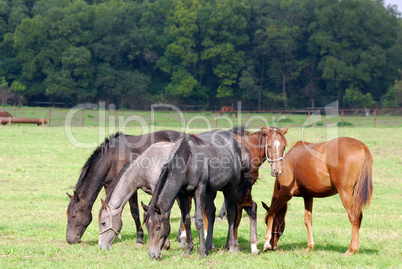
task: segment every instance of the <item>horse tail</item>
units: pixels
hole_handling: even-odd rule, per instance
[[[369,206],[370,204],[373,193],[372,173],[372,169],[373,159],[371,153],[366,145],[362,144],[362,147],[364,151],[363,161],[359,177],[354,185],[353,194],[352,210],[355,216],[359,216],[365,206]]]

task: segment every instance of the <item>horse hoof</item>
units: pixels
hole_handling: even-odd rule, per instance
[[[315,247],[313,246],[307,246],[307,248],[305,250],[306,254],[307,253],[313,249]]]
[[[259,251],[256,244],[252,244],[251,246],[252,254],[256,255],[260,252]]]
[[[358,251],[352,251],[348,249],[347,252],[343,253],[345,254],[343,255],[347,257],[352,255]]]
[[[272,250],[272,248],[270,244],[269,243],[265,243],[264,246],[263,252],[264,250],[264,252],[268,250]]]
[[[216,220],[216,222],[221,222],[223,219],[219,217],[217,217]]]
[[[142,245],[140,246],[144,245],[144,243],[141,239],[141,241],[137,240],[136,243],[136,245]]]

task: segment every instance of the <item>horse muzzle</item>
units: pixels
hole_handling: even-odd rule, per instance
[[[78,237],[77,237],[73,240],[69,238],[66,238],[67,243],[71,245],[72,244],[74,244],[81,243],[81,239]]]
[[[271,172],[271,176],[276,177],[280,176],[282,174],[283,170],[279,171],[278,171],[274,169],[272,169]]]

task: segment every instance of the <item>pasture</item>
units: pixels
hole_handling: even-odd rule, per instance
[[[260,178],[253,187],[253,199],[258,203],[257,222],[260,254],[252,256],[249,243],[249,217],[244,213],[239,229],[240,253],[230,254],[224,250],[227,231],[227,221],[216,222],[213,241],[216,248],[208,257],[199,259],[198,247],[199,243],[194,223],[192,227],[195,247],[191,256],[186,256],[175,240],[178,231],[180,215],[178,205],[174,205],[171,217],[171,249],[163,252],[160,260],[151,260],[148,255],[147,232],[145,228],[145,245],[136,245],[135,226],[127,205],[123,212],[122,240],[116,239],[112,251],[100,251],[98,247],[98,213],[101,205],[99,197],[106,197],[102,190],[93,210],[93,220],[83,236],[81,244],[68,245],[65,240],[67,206],[69,202],[66,192],[72,193],[83,165],[96,146],[83,148],[74,145],[63,127],[44,128],[32,126],[0,126],[0,268],[24,268],[29,267],[50,268],[91,268],[106,267],[129,268],[146,268],[152,267],[175,268],[193,267],[202,268],[264,268],[304,267],[313,268],[398,268],[402,262],[402,249],[401,245],[402,219],[400,211],[402,207],[402,148],[400,128],[340,128],[335,130],[337,136],[348,136],[361,140],[370,148],[374,158],[373,175],[374,195],[369,208],[365,210],[360,231],[360,253],[346,258],[343,254],[347,249],[351,238],[351,226],[338,195],[321,199],[314,199],[313,214],[313,230],[315,249],[306,254],[304,250],[307,244],[307,234],[304,222],[304,207],[302,198],[295,197],[290,200],[286,220],[286,229],[278,244],[278,251],[262,253],[266,227],[264,223],[265,212],[260,201],[270,204],[274,179],[266,162],[260,169]],[[305,128],[291,126],[286,136],[289,144],[288,149],[297,141],[303,138],[310,142],[321,142],[334,135],[325,128]],[[92,142],[97,145],[104,140],[97,127],[73,127],[71,132],[76,140],[87,143]],[[143,130],[134,126],[126,126],[125,134],[140,135]],[[181,130],[170,125],[165,126],[160,119],[154,130],[170,129]],[[139,190],[139,200],[147,204],[151,197]],[[215,203],[218,213],[223,201],[223,194],[218,194]],[[194,133],[205,130],[204,125],[186,131]],[[104,133],[114,132],[115,128],[110,127]],[[254,131],[256,126],[251,126]]]

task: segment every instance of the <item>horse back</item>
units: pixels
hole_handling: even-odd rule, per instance
[[[285,158],[285,166],[283,175],[278,178],[281,182],[281,185],[286,184],[294,184],[296,190],[294,194],[302,196],[306,193],[314,197],[326,197],[337,193],[340,187],[345,188],[352,189],[360,173],[365,154],[365,150],[366,146],[358,140],[347,137],[341,137],[326,142],[313,144],[314,143],[297,142],[287,154]]]

